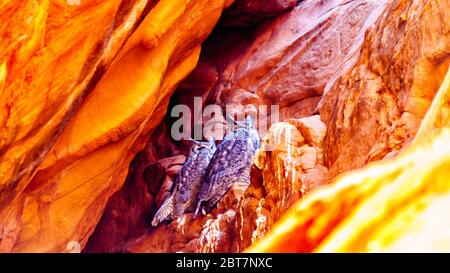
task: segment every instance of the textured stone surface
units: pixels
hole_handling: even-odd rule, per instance
[[[356,172],[351,172],[337,180],[333,186],[316,192],[294,206],[261,242],[248,249],[249,252],[417,252],[450,252],[450,219],[446,217],[450,202],[449,170],[450,166],[450,147],[447,143],[450,136],[450,68],[425,117],[414,141],[395,158],[374,163]]]
[[[218,79],[213,87],[203,93],[209,93],[208,98],[223,105],[235,102],[238,97],[250,97],[249,103],[269,105],[280,105],[280,120],[305,117],[313,115],[316,111],[316,107],[327,83],[343,70],[342,67],[348,57],[354,55],[362,43],[365,31],[376,20],[383,10],[385,1],[335,1],[303,1],[291,10],[284,13],[276,18],[249,30],[231,30],[208,39],[205,49],[217,54],[203,54],[201,61],[215,68],[219,74]]]
[[[192,106],[192,97],[201,95],[205,103],[216,103],[223,105],[231,103],[276,104],[280,105],[280,119],[308,117],[313,114],[327,81],[340,71],[340,65],[346,54],[352,54],[353,46],[362,42],[364,31],[382,10],[382,4],[370,1],[357,2],[333,1],[325,2],[305,1],[293,9],[262,25],[243,30],[222,30],[214,32],[206,43],[199,64],[192,74],[182,83],[173,99],[173,104],[182,103]],[[251,186],[248,195],[253,195],[256,191],[258,198],[248,199],[248,205],[239,204],[232,192],[225,198],[211,216],[197,220],[196,224],[188,228],[189,232],[184,231],[185,237],[172,236],[181,232],[184,225],[171,223],[168,227],[160,227],[140,236],[138,246],[129,243],[122,251],[135,251],[134,246],[141,251],[198,251],[202,250],[217,251],[214,247],[198,239],[208,219],[214,219],[231,209],[235,212],[232,222],[236,228],[215,232],[219,235],[238,239],[221,245],[221,250],[238,251],[251,244],[253,238],[259,238],[284,211],[297,200],[302,194],[319,186],[327,176],[327,168],[320,164],[316,167],[310,151],[306,153],[300,149],[297,156],[305,158],[305,163],[292,161],[290,167],[278,166],[284,159],[285,153],[280,153],[277,158],[267,157],[268,160],[274,160],[273,164],[268,162],[267,170],[264,175],[273,182],[267,183],[272,195],[278,195],[276,191],[287,192],[294,189],[294,194],[280,194],[280,198],[266,202],[264,206],[258,203],[264,197],[263,173],[251,179],[258,186]],[[295,162],[300,170],[304,164],[305,170],[296,174],[307,182],[309,186],[300,184],[299,179],[293,179],[291,167]],[[286,170],[291,178],[278,182],[276,175],[269,172]],[[245,219],[248,225],[240,227],[241,219]],[[346,16],[350,10],[356,13],[351,17]],[[270,217],[266,217],[272,208],[276,208]],[[316,160],[323,160],[322,151],[318,151],[321,157]],[[339,51],[333,50],[336,45],[340,45]],[[254,213],[259,206],[259,216]],[[148,144],[159,149],[160,145]],[[317,129],[323,134],[323,126]],[[157,239],[160,243],[149,243]],[[296,132],[303,138],[297,129],[291,131]],[[120,216],[114,221],[122,221]],[[241,206],[245,206],[241,213]],[[183,221],[192,224],[189,220]]]
[[[265,19],[269,18],[274,17],[291,8],[295,6],[298,0],[237,0],[230,8],[225,11],[220,21],[220,26],[231,27],[247,27],[259,22]]]
[[[347,61],[352,65],[350,71],[339,76],[327,86],[320,108],[321,117],[329,125],[323,148],[325,152],[325,163],[329,168],[332,177],[341,172],[364,166],[368,162],[384,158],[390,158],[355,172],[351,172],[339,179],[332,187],[318,192],[295,206],[277,225],[263,243],[256,245],[248,251],[288,252],[293,251],[307,252],[314,251],[332,252],[337,251],[361,252],[400,251],[450,251],[449,221],[447,217],[442,218],[448,206],[450,195],[448,171],[450,160],[450,151],[448,147],[450,116],[450,70],[449,23],[445,19],[448,15],[448,2],[436,1],[391,1],[377,23],[369,30],[359,53]]]
[[[151,1],[106,1],[88,0],[70,7],[65,1],[31,1],[8,1],[0,3],[2,48],[0,58],[1,114],[0,149],[2,153],[0,170],[0,251],[63,251],[69,241],[79,242],[82,248],[93,231],[110,196],[122,186],[127,175],[129,164],[137,152],[143,148],[149,134],[163,118],[169,98],[178,83],[188,75],[196,65],[200,51],[200,45],[216,24],[225,5],[230,5],[231,1],[159,1],[156,5]]]
[[[290,165],[290,157],[282,152],[277,156],[264,158],[259,154],[256,163],[263,169],[260,175],[253,174],[253,183],[244,195],[248,197],[254,194],[259,198],[245,200],[236,207],[238,243],[228,250],[239,250],[262,237],[272,224],[302,194],[287,196],[282,193],[293,192],[308,193],[343,172],[362,167],[368,162],[381,159],[386,155],[395,156],[404,145],[412,140],[422,119],[443,79],[448,63],[448,43],[439,41],[431,35],[425,35],[419,41],[430,48],[413,46],[420,35],[416,34],[425,29],[447,41],[448,37],[447,27],[442,19],[445,15],[445,4],[441,2],[383,1],[348,1],[334,8],[329,7],[339,1],[331,1],[324,3],[305,1],[297,7],[254,31],[256,38],[247,46],[237,45],[219,66],[214,65],[219,61],[207,57],[203,59],[212,76],[206,90],[209,99],[225,104],[247,98],[253,103],[273,103],[282,105],[282,119],[295,117],[296,107],[306,100],[316,103],[320,100],[320,108],[310,107],[311,112],[303,114],[308,117],[316,111],[327,126],[318,126],[316,132],[307,129],[314,120],[314,116],[301,123],[291,120],[289,124],[297,124],[305,139],[313,140],[315,135],[326,136],[323,147],[319,141],[319,148],[316,153],[309,147],[299,147],[298,159],[294,161],[302,170],[300,176],[303,184],[293,183],[292,174],[295,167]],[[310,30],[295,42],[289,40],[289,47],[283,50],[283,43],[287,41],[286,36],[276,36],[277,33],[289,34],[289,19],[293,20],[299,29],[303,25],[298,23],[302,16],[311,20],[315,14],[321,14],[317,28],[322,30],[313,38],[307,39],[314,31]],[[200,243],[193,249],[193,235],[187,244],[172,244],[171,250],[205,251],[205,247]],[[279,207],[276,200],[269,206],[270,186],[260,193],[261,184],[269,185],[272,178],[273,185],[282,186],[271,191],[281,198],[283,206]],[[327,46],[343,45],[342,54],[325,56],[318,54],[326,52]],[[395,114],[409,103],[417,103],[414,107],[400,115]],[[340,18],[340,12],[354,10],[351,17]],[[374,68],[383,72],[380,77],[367,72]],[[273,131],[293,131],[288,125],[277,129]],[[232,206],[225,205],[217,210],[223,213]],[[232,230],[225,229],[223,233],[232,239]],[[321,163],[311,168],[315,158]],[[214,239],[206,249],[214,249]],[[208,225],[202,231],[196,230],[194,234],[203,234]],[[310,42],[306,47],[301,42],[305,39]],[[274,175],[287,170],[283,177]],[[331,13],[320,13],[321,7]],[[357,31],[349,32],[349,24]],[[431,19],[432,13],[442,15]],[[241,227],[240,222],[252,223]],[[315,85],[304,86],[308,81]],[[379,147],[385,147],[379,155]],[[222,234],[219,228],[214,234]],[[374,24],[371,28],[365,33],[366,28]],[[346,43],[345,36],[352,41]],[[300,52],[298,57],[292,52]],[[225,66],[227,60],[232,60]],[[328,29],[330,36],[326,35]]]
[[[329,126],[324,145],[326,165],[330,167],[332,175],[364,166],[368,162],[381,159],[393,151],[398,151],[413,139],[418,127],[443,79],[449,65],[450,41],[448,17],[449,3],[445,1],[389,1],[382,15],[375,25],[368,31],[361,49],[345,61],[352,66],[347,73],[338,74],[328,85],[319,107],[322,120]]]
[[[217,29],[206,42],[199,64],[192,74],[181,84],[172,100],[171,105],[182,103],[189,105],[192,109],[193,96],[202,96],[204,104],[215,103],[222,105],[231,103],[280,104],[280,119],[309,117],[313,115],[327,82],[337,73],[341,73],[341,65],[346,56],[353,53],[363,41],[365,29],[382,13],[384,2],[372,1],[304,1],[293,9],[284,13],[275,19],[249,29]],[[309,192],[322,184],[328,173],[327,168],[321,164],[315,164],[310,150],[304,148],[307,152],[298,151],[298,157],[304,156],[305,162],[289,162],[302,170],[293,184],[291,178],[278,182],[275,175],[268,172],[281,170],[279,164],[284,161],[285,154],[279,153],[278,159],[267,156],[267,160],[274,160],[273,164],[269,162],[264,176],[273,180],[268,184],[272,195],[278,195],[277,191],[286,192],[290,189],[295,189],[295,193],[258,204],[265,196],[262,172],[255,169],[248,195],[258,197],[247,199],[248,205],[239,204],[233,193],[229,194],[209,216],[193,222],[188,214],[181,222],[186,224],[172,223],[167,227],[163,226],[152,229],[140,236],[135,245],[122,237],[116,249],[125,251],[219,251],[212,246],[215,242],[199,239],[207,220],[223,222],[226,218],[235,228],[215,232],[218,235],[236,239],[221,243],[221,251],[240,251],[251,244],[253,238],[259,238],[286,209],[303,194],[299,191]],[[162,134],[157,137],[160,144],[151,141],[148,145],[149,149],[162,150],[170,140],[170,136]],[[318,148],[316,161],[323,161],[320,145],[315,144]],[[217,217],[230,210],[234,211],[220,221]],[[318,134],[323,136],[325,125],[317,127]],[[99,224],[96,233],[107,232]],[[249,224],[241,228],[240,224],[243,219]],[[114,221],[121,222],[124,218],[118,215]],[[292,177],[292,171],[289,166],[285,169]],[[318,116],[306,120],[319,120]],[[292,131],[302,136],[298,129]],[[302,185],[300,179],[309,182]],[[178,152],[169,152],[171,157]],[[241,212],[242,205],[246,208]],[[266,221],[262,220],[269,214]],[[171,120],[166,117],[166,122]]]
[[[139,215],[131,220],[122,215],[126,214],[136,216],[135,214],[127,212],[127,208],[114,198],[124,199],[134,195],[129,193],[128,186],[115,195],[88,246],[87,251],[153,252],[233,252],[242,251],[254,241],[264,235],[275,221],[292,205],[303,196],[323,184],[327,177],[327,170],[323,165],[322,149],[314,143],[306,140],[301,133],[299,128],[290,123],[302,124],[312,119],[317,121],[313,129],[321,130],[325,126],[315,117],[274,124],[262,142],[262,147],[271,151],[260,150],[256,156],[255,161],[256,166],[252,170],[252,179],[250,187],[244,192],[238,188],[231,189],[211,213],[196,220],[192,220],[192,213],[186,214],[177,220],[150,229],[146,232],[141,232],[141,236],[128,237],[121,234],[114,233],[108,228],[124,222],[134,226],[132,230],[136,231],[140,224],[149,221],[154,211],[147,209],[146,215]],[[153,193],[154,196],[166,195],[170,186],[164,186],[164,181],[173,182],[173,178],[164,177],[170,167],[162,167],[159,160],[160,168],[155,168],[160,174],[153,173],[147,183],[163,183],[158,193]],[[137,184],[141,180],[131,175],[125,184],[132,188],[138,188],[137,192],[148,192],[148,187]],[[131,207],[135,206],[144,208],[137,198],[132,198],[136,201]],[[119,239],[108,248],[108,244],[115,235]],[[110,211],[114,211],[118,205],[123,210],[113,215]],[[157,207],[160,199],[156,196],[155,207]],[[173,161],[170,157],[162,161]],[[119,231],[128,228],[118,227]],[[95,243],[96,239],[104,243]],[[319,144],[322,139],[317,139]]]

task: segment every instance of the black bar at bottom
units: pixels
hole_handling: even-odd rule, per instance
[[[368,271],[387,272],[394,270],[399,270],[404,273],[408,268],[415,270],[424,270],[428,272],[434,268],[449,269],[450,254],[444,254],[177,254],[127,254],[0,254],[0,272],[8,272],[6,268],[12,268],[19,271],[28,267],[32,270],[63,272],[70,270],[72,272],[94,272],[91,270],[98,270],[105,273],[107,270],[129,272],[160,272],[164,273],[175,272],[305,272],[311,270],[318,271],[325,270],[335,272],[339,270],[362,272]]]

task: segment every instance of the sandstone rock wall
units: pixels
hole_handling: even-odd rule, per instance
[[[296,204],[276,225],[264,239],[246,251],[252,252],[421,252],[446,252],[450,251],[449,219],[445,216],[449,208],[450,192],[449,176],[450,158],[450,147],[447,143],[450,137],[450,69],[449,69],[425,118],[414,141],[395,158],[373,163],[359,171],[352,172],[338,179],[333,186],[314,193],[303,202]]]
[[[337,75],[333,80],[329,82],[319,108],[322,119],[329,126],[324,145],[326,166],[330,166],[330,171],[333,176],[343,172],[364,166],[368,162],[381,159],[394,155],[413,139],[422,120],[445,76],[450,60],[448,56],[450,50],[448,25],[448,1],[389,1],[377,23],[367,32],[361,49],[345,63],[353,64],[347,73]]]
[[[149,134],[162,119],[170,96],[177,84],[189,74],[197,63],[201,44],[216,24],[224,7],[230,5],[232,1],[106,1],[86,0],[80,5],[70,5],[65,1],[3,1],[0,5],[2,26],[2,51],[0,80],[2,89],[2,112],[0,180],[0,251],[63,251],[69,241],[77,241],[83,247],[97,223],[110,196],[121,187],[127,175],[129,164],[138,151],[145,145]]]
[[[240,193],[239,189],[230,192],[212,213],[204,218],[193,221],[190,214],[169,224],[145,231],[134,239],[119,235],[115,240],[114,250],[125,251],[211,251],[241,251],[263,236],[285,211],[308,192],[331,180],[325,158],[333,151],[323,150],[322,139],[328,131],[318,115],[311,117],[314,113],[319,113],[318,104],[329,82],[346,74],[357,61],[365,38],[366,30],[376,22],[389,6],[387,1],[304,1],[276,18],[248,28],[240,29],[216,29],[206,42],[197,68],[178,88],[171,104],[184,103],[192,106],[193,96],[201,96],[205,104],[216,103],[223,106],[234,103],[261,105],[280,105],[280,121],[292,118],[285,123],[274,124],[265,140],[278,147],[273,153],[260,152],[254,161],[259,168],[255,167],[252,173],[252,184],[241,199],[237,197]],[[147,146],[147,151],[164,150],[171,142],[169,134],[157,134]],[[306,118],[314,124],[312,128],[320,131],[320,138],[314,142],[295,118]],[[127,209],[121,208],[116,216],[104,215],[103,220],[113,226],[129,220],[121,216]],[[105,238],[99,245],[109,244],[109,229],[101,223],[92,239]],[[154,212],[148,208],[143,216],[135,216],[132,221],[141,223],[148,222]],[[182,152],[183,147],[178,146],[165,154],[170,157]],[[121,199],[127,198],[127,192],[118,192]],[[146,181],[160,185],[163,183],[160,177],[158,181]],[[127,184],[133,184],[134,178],[128,177]],[[94,247],[90,250],[103,251],[108,250]],[[111,210],[118,205],[110,204]],[[171,122],[167,116],[164,123]],[[156,157],[152,161],[157,162],[160,158]],[[167,187],[163,187],[161,191],[167,191]],[[159,202],[153,202],[155,208]]]
[[[375,25],[368,30],[360,51],[347,61],[350,68],[347,73],[338,74],[327,86],[319,107],[321,117],[328,127],[324,143],[325,165],[329,167],[331,178],[342,172],[363,166],[372,161],[384,159],[380,162],[370,164],[359,171],[351,172],[335,179],[334,185],[313,194],[304,201],[297,204],[276,225],[268,236],[259,244],[255,245],[247,251],[290,252],[373,252],[446,251],[450,249],[448,230],[449,223],[447,219],[442,218],[448,208],[449,192],[448,173],[450,153],[447,148],[449,119],[450,48],[448,14],[448,1],[390,1]]]

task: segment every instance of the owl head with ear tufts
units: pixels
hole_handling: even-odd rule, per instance
[[[254,119],[251,115],[247,115],[245,119],[241,121],[233,120],[235,127],[234,134],[236,138],[245,139],[249,139],[253,145],[254,150],[258,149],[259,145],[259,135],[255,127]]]

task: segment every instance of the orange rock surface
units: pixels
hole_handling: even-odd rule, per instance
[[[240,30],[218,32],[206,42],[205,50],[195,71],[180,87],[175,102],[188,102],[195,95],[201,95],[204,101],[225,105],[229,103],[280,104],[280,118],[286,122],[274,124],[263,142],[278,147],[273,153],[258,152],[250,186],[240,199],[238,191],[230,191],[213,212],[206,217],[193,221],[189,213],[175,222],[145,231],[140,236],[118,239],[113,251],[149,252],[158,251],[217,252],[242,250],[259,240],[264,240],[249,251],[313,251],[318,247],[316,238],[311,239],[293,224],[299,217],[300,226],[318,237],[326,236],[339,218],[335,214],[355,211],[354,203],[347,204],[345,195],[337,190],[342,186],[333,186],[322,197],[329,201],[319,208],[308,206],[305,221],[297,214],[285,217],[281,225],[291,233],[277,233],[278,228],[264,241],[265,235],[290,206],[316,188],[335,181],[337,176],[346,171],[363,167],[369,162],[393,157],[412,140],[443,79],[449,62],[447,45],[448,35],[445,20],[445,4],[441,2],[383,1],[338,1],[304,1],[291,10],[251,30],[251,39]],[[313,113],[326,124],[314,127],[323,134],[308,134],[295,118],[314,120]],[[169,146],[167,155],[180,153],[181,146],[171,147],[169,137],[163,133],[154,138],[163,141],[163,145],[148,144],[148,152]],[[121,223],[125,219],[120,216],[107,216],[108,223]],[[439,43],[430,35],[417,39],[424,30],[440,37]],[[97,228],[98,234],[110,234],[101,223]],[[368,175],[361,179],[361,185],[367,185],[371,181]],[[312,141],[314,135],[325,135],[325,140]],[[364,199],[366,195],[357,192],[352,197]],[[308,226],[317,221],[318,227],[310,231]],[[302,207],[310,201],[301,201],[294,207]],[[132,221],[143,222],[146,218],[134,217]],[[147,219],[155,212],[147,209]],[[148,184],[155,182],[147,179]]]
[[[280,119],[309,117],[313,114],[327,81],[338,73],[343,73],[340,66],[346,54],[352,54],[352,46],[362,44],[365,31],[383,11],[383,3],[371,1],[353,2],[343,6],[343,1],[332,1],[320,3],[313,1],[304,1],[291,10],[250,30],[233,29],[215,32],[205,43],[199,65],[194,71],[180,86],[176,92],[172,104],[183,103],[192,106],[193,96],[201,96],[205,104],[214,103],[224,106],[229,103],[251,103],[257,105],[274,104],[280,106]],[[298,165],[299,172],[291,171],[289,166],[283,166],[285,152],[281,151],[278,157],[268,155],[262,157],[275,162],[268,162],[262,172],[257,170],[253,171],[252,184],[241,201],[232,191],[219,203],[218,208],[206,217],[192,221],[191,214],[170,224],[144,230],[140,228],[147,223],[154,213],[154,208],[148,208],[148,202],[157,207],[160,194],[152,192],[153,185],[166,184],[164,168],[153,175],[154,179],[146,179],[145,166],[134,166],[138,171],[128,177],[125,189],[117,194],[109,205],[92,238],[87,251],[127,251],[131,252],[176,251],[194,252],[199,251],[241,251],[247,247],[257,238],[262,237],[271,226],[302,194],[323,183],[327,178],[327,168],[321,164],[324,152],[318,144],[308,143],[296,153],[290,166]],[[185,152],[185,146],[172,143],[167,126],[171,118],[167,117],[159,129],[164,133],[156,133],[145,149],[144,156],[157,165],[159,160]],[[154,201],[144,201],[140,197],[131,202],[129,195],[135,196],[132,184],[142,192],[149,192]],[[313,158],[314,167],[302,167],[302,156]],[[135,213],[128,214],[127,206],[123,206],[124,201],[133,207],[145,207]],[[289,172],[292,177],[278,181],[278,172]],[[283,150],[292,145],[282,141],[276,144]],[[301,136],[298,126],[294,124],[291,128]],[[341,43],[341,52],[335,52],[334,47]],[[348,17],[348,12],[358,10],[354,16]],[[130,232],[122,229],[135,230],[141,229],[141,232]],[[299,180],[306,180],[308,184],[302,184]],[[141,179],[147,182],[137,184]],[[168,186],[161,189],[167,191]],[[337,38],[336,32],[341,33]]]
[[[292,208],[276,225],[269,235],[246,251],[253,252],[399,252],[450,251],[449,218],[445,216],[450,208],[450,148],[447,144],[450,138],[450,69],[426,116],[413,143],[394,159],[388,159],[372,164],[361,170],[353,172],[338,179],[332,187],[318,191]]]
[[[341,75],[329,84],[321,101],[320,115],[328,125],[327,135],[324,143],[325,163],[330,169],[331,177],[343,171],[362,166],[371,161],[384,158],[381,162],[373,163],[359,171],[354,171],[337,178],[331,187],[318,191],[293,207],[263,240],[246,251],[253,252],[371,252],[450,251],[449,220],[445,212],[449,208],[450,192],[449,176],[450,152],[448,144],[450,124],[449,108],[450,104],[450,36],[448,18],[449,3],[440,1],[393,1],[387,5],[383,15],[367,33],[364,43],[359,53],[347,61],[352,64],[348,73]]]
[[[69,241],[77,241],[83,246],[92,232],[111,194],[118,190],[124,182],[130,161],[144,144],[146,137],[162,118],[170,96],[176,86],[196,65],[202,42],[213,28],[223,9],[231,1],[160,1],[156,4],[152,1],[82,1],[81,5],[70,5],[65,1],[3,1],[0,5],[2,39],[1,72],[2,104],[1,121],[0,208],[0,251],[63,251]]]

